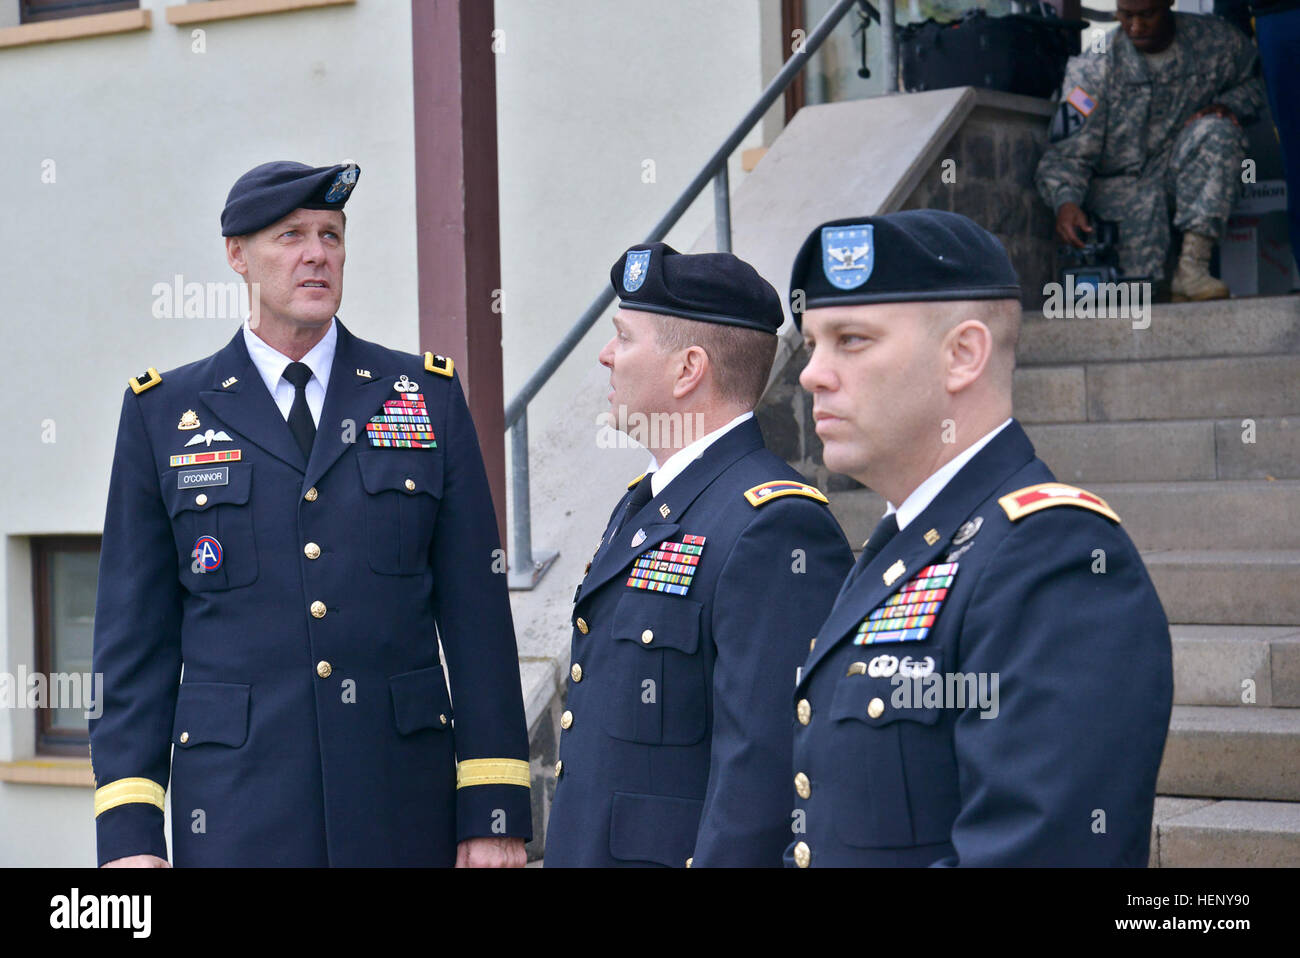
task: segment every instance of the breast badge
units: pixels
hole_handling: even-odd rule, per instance
[[[419,384],[410,380],[403,374],[393,386],[399,397],[385,401],[383,413],[371,418],[367,424],[367,436],[371,447],[433,448],[437,445],[423,396],[419,391]]]
[[[217,571],[222,563],[223,553],[221,545],[213,536],[200,536],[196,541],[192,554],[194,558],[193,568],[195,572],[207,573]]]
[[[627,583],[628,587],[658,591],[683,596],[688,593],[707,537],[684,534],[681,541],[666,541],[637,557]]]
[[[937,615],[948,594],[958,569],[958,562],[930,565],[920,570],[916,576],[865,618],[858,628],[854,643],[858,645],[911,641],[921,641],[927,638]]]

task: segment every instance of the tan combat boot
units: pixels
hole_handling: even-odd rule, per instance
[[[1214,239],[1204,235],[1188,232],[1183,235],[1183,242],[1177,269],[1171,283],[1172,302],[1202,301],[1229,298],[1230,292],[1226,284],[1209,274],[1208,267]]]

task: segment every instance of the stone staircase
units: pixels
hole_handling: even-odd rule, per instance
[[[1092,490],[1109,502],[1142,552],[1172,626],[1175,682],[1174,707],[1159,779],[1151,858],[1152,866],[1300,866],[1300,296],[1154,306],[1149,329],[1134,329],[1130,320],[1046,320],[1027,312],[1019,352],[1015,407],[1037,450],[1060,479]],[[876,494],[861,489],[832,493],[833,509],[854,544],[864,541],[885,507]]]

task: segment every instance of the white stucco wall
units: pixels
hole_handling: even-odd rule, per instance
[[[639,243],[752,104],[782,62],[779,0],[599,0],[496,0],[496,23],[504,31],[505,49],[497,57],[499,155],[502,240],[504,372],[507,399],[511,397],[609,280],[609,267],[627,247]],[[579,379],[599,372],[595,356],[613,329],[603,318],[530,408],[530,429],[539,435],[569,403]],[[678,250],[689,250],[714,213],[711,186],[666,240]],[[778,130],[783,108],[780,100],[742,148],[769,143]],[[733,192],[742,179],[739,148],[729,164]],[[643,183],[643,162],[654,161],[655,183]],[[545,468],[545,450],[534,450],[533,469]]]

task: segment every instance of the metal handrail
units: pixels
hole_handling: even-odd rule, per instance
[[[537,557],[532,554],[527,431],[527,406],[614,301],[614,290],[607,284],[505,407],[505,428],[511,432],[514,546],[509,579],[511,589],[531,589],[557,555],[553,552]],[[731,154],[800,72],[851,8],[864,0],[837,0],[758,98],[647,235],[644,244],[662,241],[710,181],[714,181],[717,246],[720,251],[731,250],[730,205],[727,164]],[[894,0],[882,0],[880,8],[886,69],[896,62],[893,46]],[[891,92],[896,86],[897,66],[886,74],[886,92]]]

